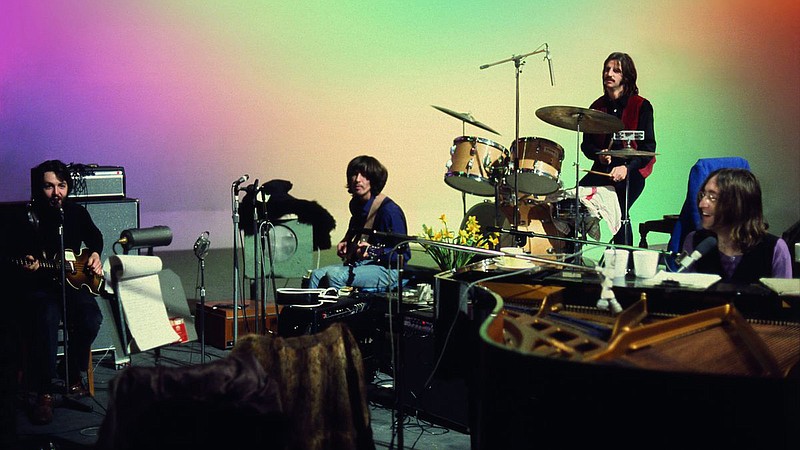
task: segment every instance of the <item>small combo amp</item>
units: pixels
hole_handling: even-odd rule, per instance
[[[314,307],[285,305],[278,316],[278,334],[285,337],[313,334],[320,331],[332,323],[345,321],[352,327],[353,321],[365,317],[363,313],[369,309],[369,302],[362,298],[352,297],[340,297],[337,302],[327,303]]]
[[[69,167],[72,174],[73,184],[73,188],[70,196],[74,198],[123,198],[126,196],[125,181],[125,172],[123,167],[76,164],[72,163]]]
[[[233,301],[214,301],[204,303],[202,310],[205,325],[204,336],[205,343],[222,350],[230,349],[234,346],[233,327]],[[255,303],[247,303],[244,309],[240,306],[237,312],[237,338],[256,332],[257,327],[262,332],[264,331],[257,326],[256,322],[260,316]],[[266,327],[272,331],[276,331],[276,317],[274,305],[266,305]],[[199,334],[200,321],[195,317],[195,325]],[[200,309],[199,303],[196,308]]]

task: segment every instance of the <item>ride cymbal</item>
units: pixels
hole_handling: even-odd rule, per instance
[[[569,106],[550,106],[539,108],[536,112],[537,117],[550,124],[567,129],[592,134],[604,134],[613,133],[622,130],[624,126],[621,120],[615,116],[592,109]]]
[[[469,113],[459,113],[449,109],[439,106],[431,105],[432,107],[453,117],[495,134],[500,135],[500,133],[496,131],[487,125],[482,123],[478,121]]]

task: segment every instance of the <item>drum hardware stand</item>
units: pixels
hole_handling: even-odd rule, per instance
[[[514,151],[512,157],[511,166],[513,169],[514,184],[513,205],[514,209],[512,227],[516,229],[519,223],[519,210],[518,199],[519,195],[518,176],[518,157],[519,147],[518,143],[519,139],[520,103],[520,99],[519,76],[521,72],[521,66],[525,64],[524,58],[528,56],[549,51],[546,42],[536,50],[527,54],[519,55],[514,55],[510,58],[492,63],[483,65],[478,68],[481,70],[507,62],[513,61],[515,68],[515,82],[516,86],[515,103],[515,128]],[[541,47],[546,47],[546,49],[541,49]]]
[[[576,136],[575,187],[575,209],[574,232],[575,236],[585,241],[586,239],[586,233],[584,221],[579,219],[580,203],[579,185],[580,175],[580,143],[582,114],[578,114],[576,122],[577,129],[576,132]],[[575,251],[576,256],[575,259],[576,264],[583,265],[582,247],[582,243],[574,242],[576,244]]]
[[[239,186],[249,179],[249,175],[245,174],[241,177],[233,182],[231,189],[232,207],[233,235],[233,319],[232,329],[234,346],[238,339],[238,311],[241,293],[240,290],[240,273],[238,253],[239,224],[240,220],[239,213],[239,199],[238,195],[240,191]]]
[[[623,228],[623,234],[625,244],[632,240],[630,223],[629,212],[629,195],[630,173],[627,173],[626,176],[623,217],[621,221]],[[631,145],[632,140],[644,140],[644,132],[640,130],[634,130],[628,131],[624,130],[613,134],[611,140],[612,144],[616,140],[625,140],[625,147],[623,151],[635,150]]]

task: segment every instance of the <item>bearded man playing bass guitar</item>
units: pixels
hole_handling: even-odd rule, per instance
[[[347,190],[352,196],[349,205],[351,215],[347,233],[337,246],[337,255],[343,259],[343,264],[326,266],[312,271],[309,282],[308,288],[328,287],[339,288],[350,286],[366,292],[382,292],[396,287],[398,280],[398,256],[402,255],[404,264],[411,258],[410,250],[407,245],[402,249],[392,249],[398,242],[390,237],[365,233],[365,229],[374,231],[405,235],[407,231],[407,223],[403,211],[398,204],[382,193],[388,178],[388,170],[373,156],[361,155],[351,160],[347,167]]]
[[[100,255],[103,247],[103,236],[86,209],[68,198],[73,189],[73,180],[68,166],[57,160],[48,160],[31,170],[31,187],[32,201],[28,209],[29,233],[20,244],[24,248],[22,287],[26,317],[30,322],[30,336],[25,375],[29,389],[37,393],[36,400],[30,411],[30,420],[36,424],[47,424],[53,420],[53,394],[60,389],[52,381],[59,377],[57,366],[58,334],[63,310],[67,313],[68,352],[65,393],[74,396],[87,395],[82,374],[88,370],[88,354],[101,326],[102,314],[95,299],[97,283],[103,273]],[[63,257],[65,271],[70,278],[62,293],[61,256],[62,249],[82,257],[76,258]]]

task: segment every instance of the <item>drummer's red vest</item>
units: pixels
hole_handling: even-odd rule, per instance
[[[621,119],[626,129],[631,130],[636,130],[638,126],[638,120],[641,106],[644,102],[644,98],[638,95],[631,95],[628,100],[627,104],[623,111]],[[644,179],[652,173],[653,167],[656,161],[656,157],[654,155],[647,165],[638,170]],[[599,97],[589,108],[608,113],[603,97]],[[637,148],[636,141],[631,141],[632,148]]]

